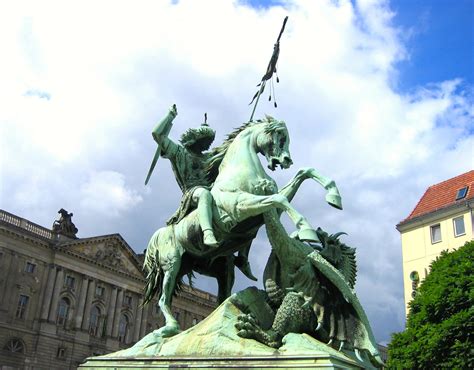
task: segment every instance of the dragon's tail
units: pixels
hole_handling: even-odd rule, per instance
[[[160,233],[160,229],[153,234],[153,235],[148,244],[143,266],[143,269],[145,273],[145,281],[146,279],[144,290],[144,304],[151,302],[152,298],[156,295],[159,300],[161,294],[163,282],[163,271],[160,265],[159,260],[159,250],[158,245]]]

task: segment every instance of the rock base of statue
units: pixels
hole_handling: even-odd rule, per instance
[[[102,356],[88,358],[86,362],[78,367],[82,369],[105,369],[190,368],[276,369],[322,368],[327,369],[364,369],[373,367],[368,358],[362,362],[357,359],[353,351],[343,349],[338,351],[306,334],[288,333],[283,339],[281,348],[275,349],[253,339],[246,339],[238,336],[235,326],[239,315],[251,312],[264,326],[265,316],[263,307],[265,303],[263,291],[251,287],[233,295],[224,302],[207,318],[193,327],[173,337],[163,338],[150,333],[132,347],[128,349]]]

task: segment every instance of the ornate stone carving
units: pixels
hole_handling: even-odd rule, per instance
[[[115,243],[111,241],[107,241],[103,249],[100,249],[96,252],[95,257],[96,261],[110,266],[114,268],[124,268],[124,263],[122,260],[122,254],[120,251],[120,247]]]

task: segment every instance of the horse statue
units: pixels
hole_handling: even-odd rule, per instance
[[[289,183],[279,190],[275,182],[266,172],[257,154],[264,155],[268,163],[268,168],[273,171],[278,165],[283,169],[289,168],[292,164],[289,148],[290,139],[285,122],[266,116],[265,119],[246,123],[231,133],[222,145],[214,150],[214,155],[208,166],[209,177],[216,178],[211,188],[213,200],[213,226],[217,239],[223,241],[216,248],[203,244],[203,236],[198,217],[197,210],[192,210],[178,222],[159,229],[152,236],[146,251],[144,269],[146,276],[145,303],[149,302],[156,294],[159,298],[159,305],[165,317],[165,326],[155,330],[154,334],[163,337],[172,336],[180,332],[179,325],[171,311],[171,301],[174,294],[179,289],[183,277],[187,275],[191,281],[193,271],[216,278],[218,283],[218,299],[220,303],[230,296],[234,280],[234,267],[240,263],[235,253],[249,248],[259,229],[264,223],[263,216],[267,211],[276,209],[279,214],[286,212],[297,228],[294,237],[302,241],[318,241],[318,235],[307,219],[294,208],[290,203],[303,181],[312,178],[327,190],[326,201],[337,209],[342,209],[340,196],[335,182],[321,175],[313,168],[301,168]]]

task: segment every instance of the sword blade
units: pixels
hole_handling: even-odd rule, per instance
[[[158,160],[160,156],[160,147],[158,144],[158,146],[155,153],[149,170],[145,181],[145,186],[148,183],[152,173]]]

